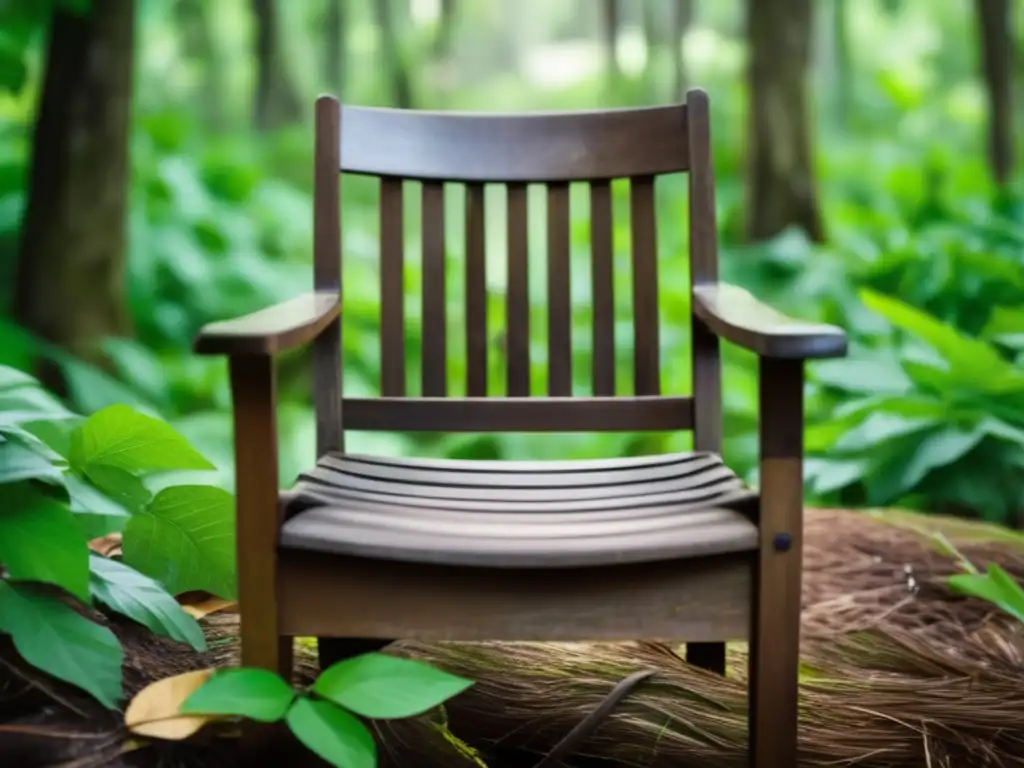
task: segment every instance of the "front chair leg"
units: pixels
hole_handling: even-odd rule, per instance
[[[799,360],[761,358],[760,365],[759,397],[760,405],[760,545],[754,568],[754,605],[750,638],[749,711],[750,765],[754,768],[774,768],[797,765],[798,721],[798,685],[801,600],[803,508],[802,458],[803,434],[803,362]]]
[[[238,355],[230,358],[230,373],[234,412],[234,429],[236,472],[236,535],[239,613],[240,618],[241,665],[278,672],[290,680],[292,669],[292,638],[281,637],[277,601],[277,546],[279,526],[277,437],[276,432],[276,377],[273,357],[267,355]]]

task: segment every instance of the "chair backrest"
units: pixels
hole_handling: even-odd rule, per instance
[[[590,431],[695,429],[699,449],[718,450],[720,409],[718,344],[698,326],[693,328],[694,397],[661,397],[655,183],[662,174],[689,172],[690,273],[694,285],[717,279],[717,251],[707,95],[696,89],[681,105],[601,111],[512,114],[447,113],[342,106],[332,97],[320,97],[316,110],[315,195],[315,280],[317,289],[341,288],[340,173],[378,177],[380,189],[381,398],[341,398],[338,328],[318,343],[315,353],[319,446],[321,452],[342,447],[341,415],[346,429],[457,431]],[[570,182],[589,185],[591,248],[592,350],[591,395],[572,398],[572,340],[570,290]],[[484,185],[504,185],[507,197],[507,291],[504,336],[507,374],[502,397],[488,397],[488,355],[496,353],[487,324]],[[466,398],[448,398],[446,319],[446,273],[445,192],[450,184],[465,184],[465,322]],[[634,392],[623,397],[616,394],[613,295],[613,225],[611,181],[629,179],[634,353]],[[547,397],[530,391],[527,187],[532,184],[545,186],[547,238]],[[422,330],[421,382],[415,395],[407,393],[403,272],[404,254],[403,187],[408,182],[421,184]]]

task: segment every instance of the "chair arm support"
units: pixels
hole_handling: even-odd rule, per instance
[[[277,305],[234,319],[210,323],[200,330],[193,345],[195,353],[211,355],[271,355],[312,341],[340,316],[340,298],[337,290],[309,292]]]
[[[724,282],[694,286],[692,293],[692,311],[715,335],[765,357],[793,359],[813,359],[845,356],[847,347],[846,333],[840,328],[831,325],[804,322],[786,316],[759,301],[745,289]]]

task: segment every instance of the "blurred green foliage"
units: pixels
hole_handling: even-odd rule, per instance
[[[757,247],[741,244],[744,94],[738,12],[709,2],[686,39],[689,75],[711,92],[724,276],[796,316],[838,323],[851,332],[851,358],[808,366],[808,494],[819,502],[876,505],[901,503],[1011,522],[1024,508],[1024,487],[1012,481],[1024,468],[1024,207],[1018,190],[994,190],[983,157],[984,112],[967,5],[907,0],[880,14],[876,3],[855,4],[850,26],[855,101],[845,122],[823,109],[816,119],[818,170],[829,243],[814,246],[794,230]],[[89,414],[117,402],[165,417],[223,471],[220,483],[230,486],[231,436],[226,364],[190,355],[189,338],[206,321],[245,313],[297,293],[310,285],[312,131],[303,126],[255,136],[241,107],[230,125],[213,133],[194,104],[201,80],[174,56],[176,32],[168,11],[155,1],[140,23],[139,74],[133,142],[128,296],[135,336],[108,342],[116,377],[63,358],[75,409]],[[425,66],[415,70],[423,106],[503,109],[584,107],[663,100],[668,64],[654,57],[611,89],[595,67],[557,87],[501,63],[473,69],[502,32],[498,11],[469,3],[461,23],[464,72],[451,84]],[[379,376],[375,187],[356,178],[343,184],[346,393],[373,394]],[[349,435],[350,450],[490,457],[575,457],[686,449],[690,435]],[[658,191],[665,392],[689,392],[685,181],[667,178]],[[0,97],[0,286],[13,274],[24,187],[34,69],[27,67],[21,96]],[[752,355],[725,349],[726,458],[750,477],[756,470],[756,374]],[[306,359],[299,353],[282,361],[282,484],[312,461],[315,441]],[[348,29],[346,98],[363,103],[387,103],[387,90],[374,59],[375,29],[365,8]],[[574,199],[572,234],[576,387],[587,390],[589,282],[587,210]],[[622,214],[615,234],[620,392],[630,392],[628,231]],[[503,213],[495,199],[488,215],[492,329],[502,328]],[[418,361],[418,250],[410,243],[407,268],[409,373],[414,392]],[[0,363],[24,368],[38,343],[0,317]],[[236,25],[247,6],[225,0],[213,21],[222,52],[245,50]],[[457,189],[451,193],[449,296],[461,297],[461,232]],[[319,4],[295,2],[286,28],[292,51],[310,37]],[[251,57],[238,55],[225,65],[229,105],[244,104]],[[535,392],[542,392],[544,339],[543,285],[531,286],[535,307]],[[292,54],[296,78],[308,104],[320,84],[309,56]],[[410,57],[423,56],[430,23],[406,23]],[[454,299],[449,309],[450,348],[461,349],[463,307]],[[554,66],[553,43],[527,37],[541,68]],[[449,371],[455,395],[463,385],[464,363],[455,355]],[[419,198],[410,189],[408,229],[415,232]],[[501,360],[493,353],[491,380],[497,394],[502,377]],[[0,57],[0,79],[18,86],[7,59]],[[570,23],[553,9],[544,18],[551,29]],[[636,42],[626,33],[622,47],[628,64]],[[615,188],[617,211],[626,211],[625,189]],[[530,238],[543,251],[539,229]]]

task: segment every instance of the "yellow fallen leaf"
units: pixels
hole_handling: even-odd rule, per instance
[[[211,716],[179,715],[180,707],[188,697],[208,680],[215,670],[208,669],[190,672],[159,680],[142,689],[130,702],[125,713],[125,725],[132,732],[139,735],[167,740],[182,740],[192,735],[208,723],[219,718]]]
[[[219,612],[230,609],[237,609],[237,602],[222,599],[213,596],[203,601],[196,603],[186,603],[182,604],[182,609],[187,613],[197,620],[213,613]]]

